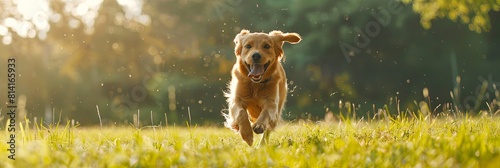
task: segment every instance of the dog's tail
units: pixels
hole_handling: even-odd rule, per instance
[[[223,109],[221,110],[221,114],[225,119],[224,126],[226,127],[234,130],[235,129],[231,126],[231,122],[232,124],[234,119],[230,116],[229,111],[228,109]],[[236,129],[235,131],[237,131]]]
[[[228,90],[224,90],[223,93],[226,98],[226,101],[229,106],[227,109],[223,109],[221,110],[221,114],[225,119],[224,126],[238,132],[239,130],[237,125],[234,125],[235,121],[235,120],[234,116],[231,116],[229,109],[229,107],[230,109],[233,105],[234,107],[233,96],[230,92],[232,91]],[[228,84],[228,88],[230,89],[232,88],[229,88],[230,85]]]

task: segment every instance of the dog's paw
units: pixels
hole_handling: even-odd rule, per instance
[[[265,125],[261,124],[254,124],[252,127],[253,131],[257,134],[262,134],[265,130],[266,129]]]

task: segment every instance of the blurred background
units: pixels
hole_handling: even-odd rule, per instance
[[[219,0],[1,0],[0,5],[0,70],[1,106],[0,124],[5,124],[5,114],[7,110],[7,58],[15,58],[17,71],[16,90],[18,101],[18,118],[37,118],[47,123],[74,120],[84,126],[99,125],[98,111],[104,124],[128,124],[138,119],[143,125],[166,123],[185,125],[186,121],[197,124],[222,125],[221,111],[227,107],[223,93],[230,78],[230,70],[235,61],[233,38],[242,29],[248,29],[254,32],[269,32],[273,30],[300,33],[303,40],[297,45],[284,44],[286,59],[284,65],[288,78],[289,93],[283,118],[293,121],[299,119],[322,120],[326,114],[355,113],[359,117],[372,117],[380,108],[393,114],[399,111],[419,111],[422,101],[436,112],[447,111],[476,111],[493,107],[485,105],[491,101],[495,107],[500,81],[500,24],[499,1],[435,0],[428,1],[358,0],[265,1]]]

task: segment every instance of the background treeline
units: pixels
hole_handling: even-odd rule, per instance
[[[429,103],[432,109],[436,107],[446,110],[476,110],[486,108],[486,103],[499,98],[496,86],[500,85],[500,15],[497,2],[440,1],[424,2],[416,1],[364,0],[260,1],[225,0],[193,0],[189,1],[159,0],[140,1],[136,4],[128,4],[124,1],[106,0],[100,3],[83,2],[79,3],[52,1],[43,8],[44,13],[27,20],[16,7],[20,5],[10,1],[0,2],[4,9],[1,13],[0,24],[8,30],[0,28],[3,43],[0,47],[2,60],[12,57],[17,58],[17,93],[26,97],[26,116],[42,118],[47,122],[61,119],[74,119],[84,125],[99,124],[96,105],[105,123],[132,123],[133,115],[140,113],[141,123],[151,124],[151,114],[155,124],[168,122],[184,125],[186,121],[201,124],[215,123],[221,125],[223,117],[219,114],[226,106],[223,92],[230,77],[230,70],[235,60],[233,52],[233,38],[242,28],[260,32],[278,30],[301,33],[303,41],[296,45],[285,45],[286,61],[284,65],[287,72],[290,92],[283,118],[290,120],[301,118],[320,119],[329,111],[336,113],[354,111],[360,116],[372,115],[380,108],[387,109],[392,113],[397,112],[397,104],[402,110],[418,110],[422,99]],[[429,96],[423,97],[423,88],[428,88]],[[0,84],[0,88],[6,88],[5,78]],[[6,96],[1,96],[1,102],[6,102]],[[3,67],[0,74],[7,74]]]

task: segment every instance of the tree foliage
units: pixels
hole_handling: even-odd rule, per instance
[[[491,29],[490,24],[490,19],[489,15],[490,11],[500,11],[500,1],[496,0],[480,0],[476,1],[468,0],[401,0],[407,4],[412,4],[413,10],[421,15],[421,19],[420,21],[423,27],[428,29],[432,26],[431,21],[437,18],[447,18],[455,22],[458,21],[462,23],[467,25],[470,30],[479,33],[483,31],[488,31]]]

